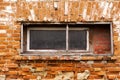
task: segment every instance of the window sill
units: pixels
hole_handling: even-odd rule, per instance
[[[103,54],[99,55],[101,54],[95,54],[97,55],[93,54],[88,53],[90,54],[86,53],[76,53],[66,54],[68,53],[65,54],[61,53],[63,54],[57,53],[51,54],[51,53],[37,54],[29,54],[31,53],[27,54],[28,53],[24,54],[26,53],[22,54],[21,54],[14,57],[15,60],[69,60],[82,61],[86,61],[90,60],[94,61],[105,60],[116,60],[117,58],[118,57],[111,55],[113,54],[107,54],[101,55]]]

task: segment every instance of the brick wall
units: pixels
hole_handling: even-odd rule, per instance
[[[94,53],[99,54],[103,53],[101,54],[110,53],[111,48],[110,43],[111,45],[110,36],[110,28],[107,26],[101,25],[103,26],[99,26],[92,28],[94,29],[93,32],[92,36],[93,34],[93,40],[92,38],[94,45]]]
[[[62,80],[65,80],[70,77],[71,79],[69,80],[77,80],[78,77],[82,77],[83,76],[79,73],[84,73],[84,74],[89,76],[87,80],[94,80],[92,79],[101,80],[111,80],[120,79],[120,73],[119,75],[120,69],[120,39],[119,35],[120,31],[120,1],[118,0],[65,0],[0,0],[0,79],[3,80],[41,80],[39,79],[46,80],[58,80],[58,78],[65,78]],[[79,56],[75,57],[61,56],[63,57],[55,56],[50,57],[48,56],[43,57],[39,56],[23,56],[19,55],[20,53],[20,38],[21,26],[21,22],[25,22],[23,21],[28,22],[80,22],[95,21],[106,22],[111,21],[113,24],[114,51],[114,55],[112,56]]]

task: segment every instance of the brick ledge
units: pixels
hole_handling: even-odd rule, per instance
[[[16,55],[18,56],[14,56],[14,60],[71,60],[80,61],[78,60],[82,61],[86,60],[85,61],[91,60],[95,60],[93,61],[98,60],[117,60],[117,57],[115,56],[24,56]]]

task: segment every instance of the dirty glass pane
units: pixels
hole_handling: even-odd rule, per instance
[[[45,49],[49,50],[50,49],[55,50],[53,49],[58,50],[65,50],[66,46],[66,31],[64,30],[30,30],[30,49],[36,49],[40,50],[40,49],[44,50]]]
[[[87,44],[87,31],[85,30],[70,30],[69,33],[69,50],[86,50]]]

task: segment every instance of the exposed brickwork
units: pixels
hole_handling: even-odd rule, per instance
[[[85,69],[90,71],[90,76],[89,74],[88,80],[94,80],[92,79],[99,80],[115,80],[120,79],[120,73],[119,75],[120,69],[120,38],[120,1],[118,0],[44,0],[0,0],[0,80],[41,80],[39,79],[46,80],[54,80],[57,75],[62,74],[73,74],[71,78],[72,79],[76,80],[77,78],[77,74],[80,73],[84,73]],[[24,22],[22,21],[31,22],[35,22],[33,21],[42,22],[81,22],[94,21],[98,21],[102,22],[105,21],[109,21],[113,22],[113,27],[114,49],[114,55],[112,56],[74,56],[70,58],[69,56],[55,56],[51,57],[47,56],[43,57],[39,56],[23,56],[19,55],[20,53],[20,42],[21,22]],[[106,42],[108,38],[104,38],[104,43],[108,44],[110,42]]]
[[[111,48],[110,45],[111,44],[110,39],[110,32],[109,28],[105,28],[108,26],[103,26],[105,27],[98,28],[94,28],[94,35],[95,35],[93,39],[94,41],[94,53],[99,54],[103,53],[104,55],[106,52],[111,53],[109,52]],[[100,27],[99,25],[98,27]]]

